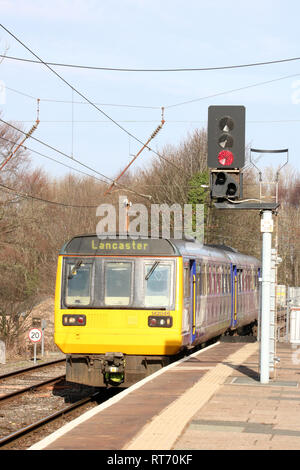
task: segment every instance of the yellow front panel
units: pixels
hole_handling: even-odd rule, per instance
[[[175,354],[180,348],[182,344],[181,329],[182,294],[182,258],[177,258],[175,310],[171,311],[157,310],[87,309],[60,309],[62,257],[60,256],[58,261],[55,303],[55,342],[64,353],[83,354],[100,354],[108,352],[121,352],[125,354],[137,354],[154,355]],[[148,327],[148,319],[149,315],[172,316],[174,325],[170,328]],[[86,326],[63,326],[62,321],[63,314],[86,314]]]

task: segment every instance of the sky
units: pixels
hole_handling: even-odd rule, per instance
[[[246,143],[254,148],[271,149],[289,148],[289,163],[300,172],[299,146],[300,108],[300,60],[253,67],[209,71],[153,72],[105,71],[52,66],[71,86],[67,85],[44,65],[5,59],[0,64],[0,109],[3,120],[10,121],[28,131],[36,120],[37,98],[40,99],[40,123],[33,136],[104,175],[113,178],[123,169],[161,122],[161,111],[164,106],[165,125],[151,142],[151,148],[159,152],[166,146],[179,144],[197,129],[207,127],[207,114],[209,105],[244,105],[246,109]],[[44,61],[51,62],[113,68],[132,68],[153,69],[214,67],[261,62],[300,57],[299,25],[300,3],[295,0],[253,0],[249,2],[214,0],[109,0],[0,0],[0,23]],[[0,53],[19,58],[36,59],[33,55],[4,30],[0,27]],[[97,175],[74,161],[28,138],[26,145],[31,148],[74,168]],[[32,163],[56,178],[70,172],[68,169],[44,157],[32,154]],[[266,154],[260,161],[261,165],[272,164],[276,167],[285,162],[286,154]],[[134,170],[148,165],[156,155],[146,149],[133,166]],[[98,111],[77,94],[77,90],[98,106]]]

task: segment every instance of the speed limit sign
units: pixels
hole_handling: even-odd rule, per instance
[[[42,338],[42,331],[40,329],[36,328],[31,328],[29,332],[29,339],[34,343],[40,342]]]

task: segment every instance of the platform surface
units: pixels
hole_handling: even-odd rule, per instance
[[[64,450],[126,450],[130,451],[147,450],[217,450],[300,449],[300,348],[294,350],[289,344],[281,343],[277,344],[277,352],[280,362],[268,384],[261,384],[259,374],[259,343],[225,343],[221,342],[200,351],[168,367],[121,393],[78,418],[33,446],[29,449]]]

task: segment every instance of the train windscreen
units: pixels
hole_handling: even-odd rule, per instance
[[[132,267],[132,263],[128,262],[106,262],[105,265],[105,288],[104,301],[105,305],[111,306],[118,305],[123,306],[128,306],[131,301],[131,287]]]
[[[92,259],[65,258],[64,262],[62,288],[62,308],[79,308],[84,306],[91,308],[111,308],[156,309],[170,309],[174,306],[175,292],[175,272],[176,260],[166,259],[124,258],[102,257],[96,257]]]
[[[152,265],[147,263],[145,265],[145,281],[146,279],[144,294],[144,306],[150,308],[169,307],[171,302],[171,269],[172,267],[170,263],[164,264],[157,262],[156,261],[157,265],[153,264]]]
[[[67,274],[66,293],[66,304],[72,306],[85,306],[90,304],[91,300],[91,285],[92,263],[77,263],[75,264],[68,264]]]

